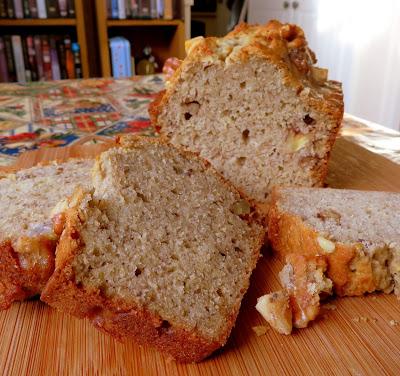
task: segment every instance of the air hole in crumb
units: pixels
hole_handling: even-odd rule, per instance
[[[242,138],[244,142],[247,142],[249,137],[250,131],[247,129],[245,129],[242,133]]]
[[[221,256],[226,257],[226,254],[222,252],[219,252]]]
[[[309,116],[309,114],[306,114],[303,119],[304,123],[308,124],[306,125],[311,125],[315,124],[316,120]]]
[[[233,98],[232,94],[229,94],[228,97],[229,100],[232,100]]]
[[[142,269],[138,268],[136,268],[135,272],[135,276],[138,276],[142,274]]]
[[[243,89],[246,87],[246,82],[245,81],[240,83],[240,88]]]
[[[223,293],[221,289],[219,288],[218,287],[217,291],[216,291],[218,296],[222,297],[223,295]]]
[[[238,157],[236,161],[238,162],[236,163],[240,166],[243,166],[246,160],[246,157]]]
[[[163,320],[161,323],[161,324],[157,329],[158,333],[161,334],[162,334],[170,329],[171,325],[167,320]]]
[[[145,195],[140,192],[137,191],[137,193],[136,191],[137,195],[142,201],[147,203],[148,201],[148,200]]]
[[[175,254],[171,254],[171,259],[177,261],[179,259],[177,255]]]
[[[190,177],[191,177],[193,173],[193,169],[189,169],[186,171],[186,175]]]
[[[189,120],[192,116],[192,114],[188,112],[187,112],[184,114],[185,120]]]
[[[174,195],[178,194],[177,190],[175,189],[171,189],[171,193],[176,194]]]
[[[236,252],[242,253],[243,252],[241,248],[237,247],[234,248]]]
[[[182,174],[182,170],[181,168],[177,166],[173,166],[173,169],[175,173],[179,175],[180,174]]]

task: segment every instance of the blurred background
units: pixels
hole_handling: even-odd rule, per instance
[[[0,82],[57,80],[68,78],[109,77],[129,77],[135,74],[151,74],[160,72],[166,59],[171,56],[185,58],[184,43],[187,38],[198,36],[223,36],[242,20],[252,23],[265,23],[271,19],[297,24],[304,29],[310,47],[316,54],[319,66],[329,69],[329,78],[343,82],[346,112],[400,131],[400,0],[284,0],[0,0]]]

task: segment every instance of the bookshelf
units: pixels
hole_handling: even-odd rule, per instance
[[[150,45],[154,54],[160,63],[160,69],[167,58],[173,56],[180,58],[185,58],[185,53],[184,46],[186,29],[184,20],[178,19],[171,20],[157,19],[108,19],[107,14],[107,0],[96,0],[97,24],[99,43],[99,49],[101,61],[101,71],[103,77],[111,77],[111,67],[109,47],[109,38],[116,36],[123,36],[131,42],[132,46],[132,51],[136,53],[143,50],[146,45]]]
[[[88,40],[94,37],[93,22],[84,15],[89,14],[91,10],[90,1],[75,0],[75,18],[49,18],[43,19],[35,18],[13,19],[0,18],[0,35],[8,33],[25,34],[29,33],[48,34],[65,34],[72,33],[76,34],[77,40],[80,46],[80,52],[83,78],[88,78],[94,75],[92,67],[96,65],[92,61],[95,54],[95,46],[89,45]],[[21,27],[25,29],[17,29]]]

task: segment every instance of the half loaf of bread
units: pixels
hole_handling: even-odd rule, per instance
[[[273,185],[312,186],[322,186],[327,170],[327,161],[341,122],[343,113],[343,100],[340,82],[328,81],[327,70],[316,67],[315,55],[308,47],[303,31],[294,25],[272,21],[265,25],[252,25],[242,24],[223,38],[207,38],[199,37],[187,42],[187,56],[170,80],[165,91],[159,96],[150,109],[151,120],[174,145],[181,145],[198,153],[209,161],[226,178],[251,198],[264,204]]]
[[[64,163],[54,163],[44,166],[38,166],[7,175],[0,179],[0,309],[7,309],[13,301],[20,300],[39,294],[52,273],[54,269],[54,253],[58,239],[57,228],[53,228],[53,220],[60,208],[59,204],[66,196],[71,195],[78,184],[85,186],[90,183],[90,171],[94,162],[90,160],[71,160]]]
[[[72,198],[66,216],[66,225],[57,248],[56,269],[42,295],[42,300],[54,307],[82,318],[89,318],[96,327],[120,339],[130,338],[141,344],[150,344],[180,361],[191,362],[201,360],[225,343],[235,322],[243,296],[248,287],[251,273],[256,264],[264,236],[263,224],[254,207],[231,185],[212,169],[209,163],[190,153],[179,150],[163,141],[137,138],[122,138],[122,147],[112,149],[101,154],[94,168],[94,191],[78,191]]]

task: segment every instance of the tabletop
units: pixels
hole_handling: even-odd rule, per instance
[[[149,104],[158,92],[164,88],[164,75],[151,75],[149,76],[138,76],[128,79],[112,79],[108,78],[77,80],[68,80],[22,84],[17,83],[0,85],[0,166],[12,165],[23,152],[52,147],[103,143],[112,140],[116,135],[126,133],[136,133],[151,135],[155,132],[150,123],[147,110]],[[345,114],[341,133],[343,137],[372,151],[380,154],[400,164],[400,133],[376,124]]]
[[[199,364],[177,364],[148,347],[139,347],[131,341],[121,343],[95,329],[89,322],[58,312],[36,299],[13,304],[9,310],[0,312],[0,374],[9,375],[186,375],[190,376],[227,375],[273,375],[277,374],[298,375],[398,375],[400,364],[400,303],[394,295],[372,294],[368,296],[336,299],[324,304],[322,316],[307,329],[297,330],[290,336],[283,336],[265,327],[266,333],[258,337],[252,328],[266,325],[254,307],[258,296],[279,288],[278,273],[283,264],[269,250],[265,249],[252,276],[250,288],[243,301],[238,319],[228,343],[223,349]],[[14,165],[20,167],[29,167],[39,162],[76,156],[96,155],[118,134],[131,132],[154,135],[147,113],[148,104],[164,84],[163,77],[155,75],[127,80],[96,79],[77,81],[63,81],[28,85],[10,84],[0,86],[0,165]],[[327,183],[329,187],[374,190],[400,191],[400,135],[381,126],[346,115],[341,134],[334,146],[329,164]]]

